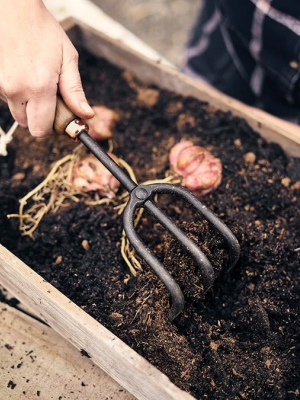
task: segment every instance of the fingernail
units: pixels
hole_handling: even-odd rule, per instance
[[[94,114],[94,112],[87,102],[80,102],[80,105],[82,109],[86,112],[90,114]]]

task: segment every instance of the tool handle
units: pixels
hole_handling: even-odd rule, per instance
[[[59,133],[68,134],[71,139],[75,141],[81,141],[98,160],[118,179],[129,192],[134,189],[137,185],[101,147],[98,143],[89,136],[88,132],[89,128],[85,121],[73,114],[68,108],[59,94],[57,97],[57,104],[54,125],[54,129]]]
[[[57,103],[55,116],[54,125],[54,130],[60,134],[64,134],[67,126],[70,125],[68,124],[77,118],[78,118],[76,115],[71,112],[59,94],[57,97]]]

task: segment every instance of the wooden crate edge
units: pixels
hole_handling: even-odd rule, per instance
[[[168,378],[108,330],[73,303],[65,296],[0,244],[0,283],[22,302],[39,317],[80,350],[84,350],[91,357],[93,362],[97,365],[138,399],[149,400],[156,400],[160,398],[167,400],[193,400],[192,396],[176,387]]]
[[[177,69],[153,59],[148,58],[133,49],[119,40],[112,38],[81,21],[74,18],[75,25],[79,27],[81,34],[81,40],[85,48],[97,55],[105,58],[112,63],[131,72],[141,81],[150,84],[154,84],[161,88],[173,91],[185,96],[191,96],[208,103],[212,106],[223,111],[229,111],[235,116],[245,119],[252,128],[268,141],[277,143],[284,149],[286,153],[292,156],[300,157],[300,126],[294,124],[276,117],[256,108],[248,106],[243,103],[220,92],[209,85],[186,76]]]

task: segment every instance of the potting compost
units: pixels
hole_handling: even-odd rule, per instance
[[[199,399],[210,397],[217,399],[295,399],[300,397],[300,373],[298,368],[300,351],[300,284],[299,271],[300,249],[300,159],[288,157],[278,145],[266,142],[242,120],[199,101],[139,83],[128,73],[79,49],[81,77],[90,105],[103,104],[118,112],[120,117],[114,132],[114,153],[131,165],[139,182],[164,178],[169,171],[168,154],[173,145],[184,138],[205,147],[221,160],[223,167],[223,180],[218,188],[201,199],[235,234],[241,246],[241,257],[233,269],[228,268],[228,253],[221,237],[189,206],[177,198],[165,195],[159,198],[160,206],[201,248],[213,265],[216,279],[211,290],[204,296],[201,275],[190,257],[153,217],[145,213],[137,229],[142,239],[163,263],[182,289],[186,303],[183,313],[172,323],[167,320],[169,297],[165,287],[142,260],[142,270],[133,276],[121,255],[122,217],[115,211],[119,196],[111,203],[92,206],[80,200],[45,216],[31,238],[20,234],[18,218],[6,218],[10,214],[17,214],[19,200],[40,183],[49,172],[53,163],[73,150],[74,145],[68,137],[56,135],[42,140],[33,139],[26,130],[18,130],[8,148],[8,156],[0,158],[0,242],[55,287],[168,376],[176,385]],[[7,107],[2,105],[0,123],[4,129],[12,123]]]

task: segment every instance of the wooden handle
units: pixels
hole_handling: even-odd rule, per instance
[[[62,98],[58,94],[57,98],[57,102],[55,118],[53,127],[55,131],[61,134],[64,134],[66,128],[70,122],[77,118],[75,114],[72,113],[64,102]]]

